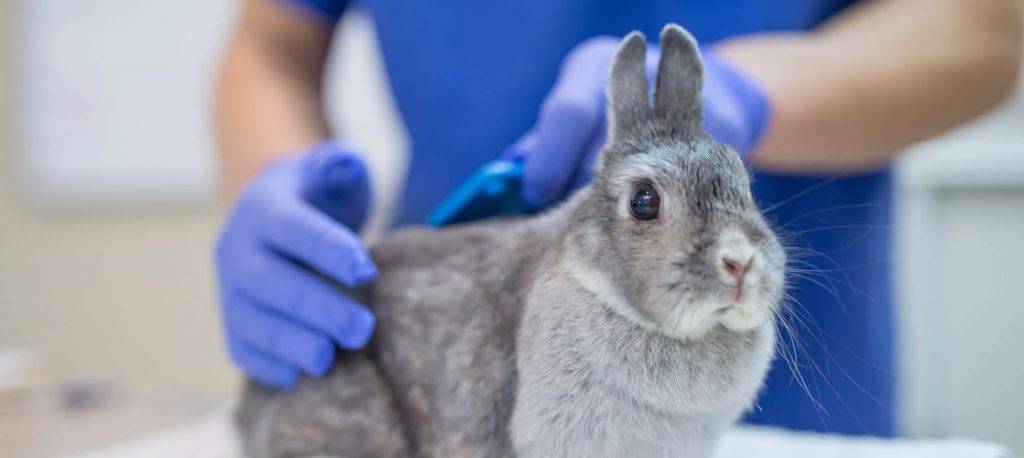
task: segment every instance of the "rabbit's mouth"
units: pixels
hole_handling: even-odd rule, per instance
[[[735,332],[747,332],[759,327],[767,321],[772,312],[772,308],[768,299],[769,295],[765,294],[764,287],[758,279],[751,279],[752,281],[743,286],[735,285],[723,285],[719,298],[727,304],[716,308],[712,315],[716,321],[728,329]]]
[[[674,307],[669,307],[669,312],[665,314],[658,326],[664,333],[672,337],[684,340],[697,340],[703,338],[706,334],[720,325],[733,332],[745,332],[758,328],[765,320],[768,314],[756,303],[751,302],[749,297],[742,301],[733,301],[731,295],[723,300],[711,299],[694,303],[684,299]]]

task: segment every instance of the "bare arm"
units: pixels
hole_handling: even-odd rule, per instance
[[[874,0],[848,10],[809,34],[769,34],[740,37],[723,43],[720,52],[763,85],[773,103],[774,117],[754,157],[755,166],[771,171],[833,173],[854,172],[879,166],[904,147],[940,133],[985,113],[1012,92],[1022,59],[1022,2],[1018,0]]]
[[[217,91],[216,116],[218,148],[221,156],[223,180],[227,192],[233,195],[264,165],[282,154],[302,150],[329,136],[329,132],[321,104],[321,78],[333,29],[333,25],[288,7],[265,0],[247,0],[243,7],[242,15],[222,62]]]

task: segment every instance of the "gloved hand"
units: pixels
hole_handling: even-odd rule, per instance
[[[552,205],[591,180],[591,167],[605,139],[605,85],[609,66],[620,40],[612,37],[597,37],[579,44],[564,60],[556,84],[543,102],[537,121],[533,128],[504,153],[504,157],[522,157],[524,161],[523,198],[530,205],[539,209]],[[704,126],[713,138],[731,145],[747,160],[762,134],[770,113],[768,101],[765,94],[756,84],[724,60],[711,48],[702,48],[705,80],[703,89]],[[653,46],[647,52],[647,70],[651,89],[656,77],[659,54],[658,48]]]
[[[367,169],[355,154],[333,143],[325,143],[270,165],[244,189],[219,236],[215,254],[222,312],[229,352],[233,361],[255,380],[272,387],[289,388],[299,380],[300,371],[318,378],[332,366],[336,345],[346,349],[360,349],[369,341],[376,320],[367,308],[346,297],[328,282],[323,276],[350,287],[376,279],[377,271],[366,248],[356,233],[366,217],[369,208],[370,190]]]

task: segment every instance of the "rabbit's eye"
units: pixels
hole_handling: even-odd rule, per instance
[[[648,182],[644,182],[635,187],[630,202],[630,211],[633,218],[642,221],[649,221],[657,218],[659,214],[660,201],[660,197],[657,191],[652,184]]]

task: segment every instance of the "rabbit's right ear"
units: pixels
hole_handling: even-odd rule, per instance
[[[652,115],[648,100],[648,85],[646,73],[646,40],[642,33],[634,31],[624,38],[613,59],[608,87],[609,113],[609,130],[608,138],[613,140],[632,131],[643,121],[649,119]]]
[[[668,121],[674,127],[689,135],[700,132],[702,124],[702,103],[703,67],[699,50],[695,40],[692,35],[676,24],[668,24],[663,29],[660,39],[661,53],[654,99],[654,112],[657,117]]]

